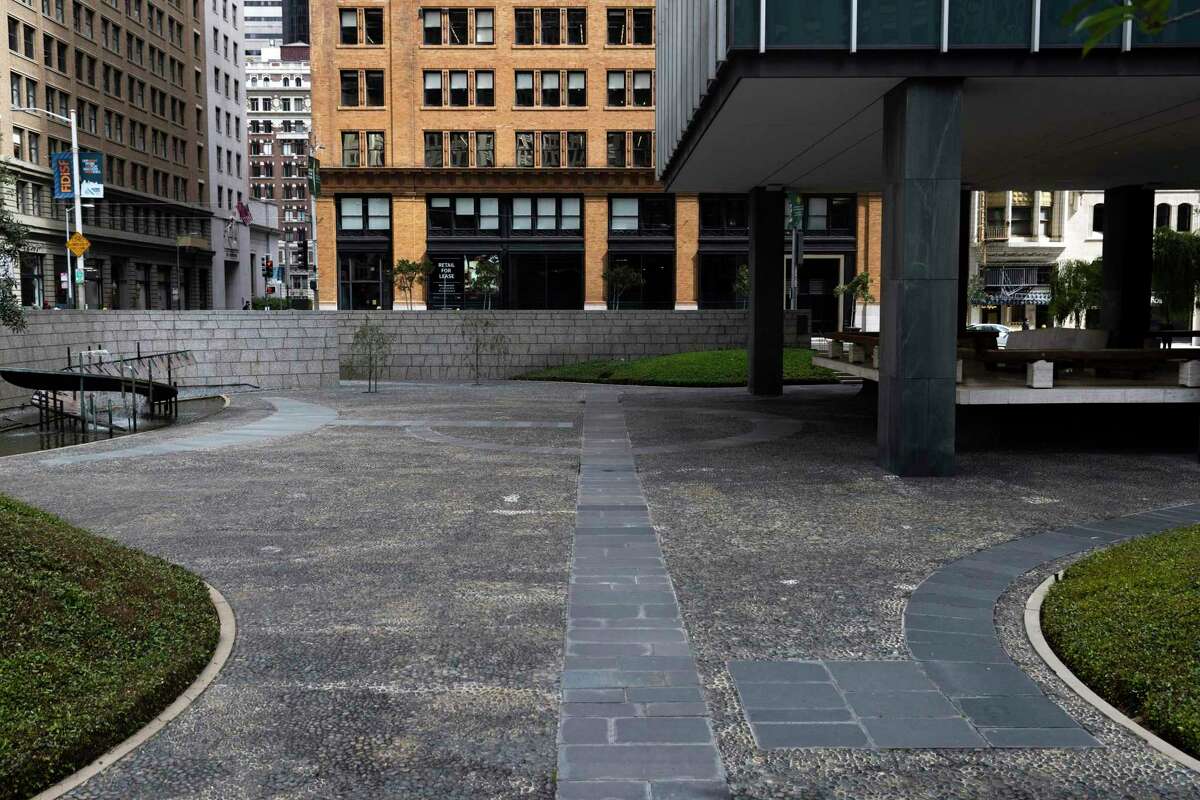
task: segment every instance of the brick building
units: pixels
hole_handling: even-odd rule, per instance
[[[223,282],[213,271],[212,219],[206,182],[209,166],[204,147],[208,140],[206,3],[172,0],[159,4],[111,1],[35,3],[29,0],[6,3],[8,46],[0,51],[0,69],[10,82],[10,108],[37,108],[39,112],[7,110],[0,117],[5,163],[13,175],[12,194],[5,198],[30,233],[19,267],[21,302],[28,307],[67,306],[68,255],[64,244],[69,223],[73,228],[73,203],[52,199],[50,155],[70,150],[70,130],[65,121],[46,115],[77,113],[80,149],[104,154],[105,198],[84,202],[82,231],[89,241],[80,306],[92,308],[207,308],[223,304]]]
[[[655,7],[650,1],[541,3],[448,1],[428,4],[340,1],[311,8],[312,59],[314,137],[322,163],[323,193],[317,202],[320,302],[326,308],[393,308],[391,266],[395,260],[429,258],[434,266],[423,293],[429,308],[476,307],[484,301],[470,280],[482,260],[496,260],[502,268],[493,307],[602,309],[618,303],[602,277],[607,266],[641,275],[641,281],[620,293],[620,309],[680,309],[735,307],[742,302],[735,287],[738,268],[746,259],[748,236],[745,197],[666,195],[654,177]],[[835,326],[842,315],[831,289],[857,271],[860,218],[870,219],[865,202],[852,195],[806,197],[804,258],[788,303],[813,309],[814,324]]]

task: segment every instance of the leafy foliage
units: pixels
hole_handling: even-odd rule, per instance
[[[378,388],[378,381],[390,358],[393,340],[379,324],[366,319],[355,332],[351,346],[351,366],[352,374],[367,379],[367,392],[376,392]]]
[[[875,301],[874,297],[870,291],[870,278],[868,272],[859,272],[851,280],[834,287],[834,295],[840,297],[848,294],[852,299],[849,326],[854,326],[858,302],[864,303],[864,316],[865,314],[865,305]]]
[[[432,262],[426,257],[418,261],[410,260],[401,258],[396,261],[393,270],[393,278],[396,288],[407,296],[408,310],[412,310],[413,296],[413,291],[417,285],[424,284],[433,268]]]
[[[468,291],[482,295],[484,308],[488,310],[492,309],[492,298],[499,292],[502,269],[499,257],[495,255],[480,256],[468,266],[466,278],[466,287]]]
[[[1148,726],[1165,739],[1194,755],[1200,755],[1200,612],[1200,527],[1190,527],[1125,543],[1089,557],[1066,569],[1065,579],[1053,585],[1042,607],[1042,626],[1049,644],[1080,679],[1110,702]]]
[[[692,352],[645,358],[632,361],[594,361],[549,368],[519,376],[518,379],[642,385],[711,387],[716,386],[745,386],[749,377],[746,350],[736,349]],[[835,375],[832,371],[812,365],[813,350],[790,348],[784,350],[784,383],[835,383]]]
[[[1200,8],[1172,14],[1173,0],[1131,0],[1127,3],[1123,0],[1078,0],[1068,11],[1063,19],[1063,23],[1086,35],[1084,46],[1085,54],[1102,42],[1128,20],[1133,21],[1143,32],[1153,35],[1161,33],[1164,28],[1181,20],[1200,14]]]
[[[1179,232],[1162,226],[1154,232],[1153,249],[1152,292],[1162,303],[1165,316],[1169,320],[1181,321],[1183,329],[1190,328],[1197,291],[1200,286],[1200,236],[1190,233]]]
[[[748,264],[742,264],[737,267],[735,275],[734,286],[734,293],[740,307],[745,307],[748,305],[751,286],[750,281],[750,270]]]
[[[1087,311],[1100,308],[1102,293],[1102,265],[1100,260],[1088,261],[1075,259],[1059,263],[1052,273],[1050,281],[1051,299],[1048,310],[1059,326],[1069,318],[1073,317],[1076,327],[1082,327]]]
[[[207,664],[217,644],[220,626],[203,581],[184,569],[77,529],[50,515],[0,495],[0,800],[27,798],[82,767],[143,726],[175,700]]]
[[[22,249],[25,247],[28,235],[28,228],[16,220],[7,198],[12,181],[12,174],[4,167],[0,165],[0,328],[6,328],[14,332],[19,332],[25,329],[26,323],[18,292],[15,270],[19,268]]]
[[[643,286],[645,282],[645,278],[641,270],[624,259],[615,259],[609,258],[603,272],[603,279],[609,295],[610,307],[615,310],[619,309],[621,297],[626,291]]]

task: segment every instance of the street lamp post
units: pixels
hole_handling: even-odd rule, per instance
[[[13,112],[40,113],[69,125],[71,134],[72,172],[72,192],[74,200],[75,231],[82,234],[82,207],[80,187],[80,173],[77,116],[77,110],[71,109],[68,116],[61,115],[48,110],[35,107],[12,107]],[[82,254],[76,257],[76,268],[73,275],[70,265],[70,250],[67,254],[68,274],[68,300],[72,307],[79,308],[82,304],[82,286],[76,284],[76,276],[82,277],[84,269],[84,258]]]

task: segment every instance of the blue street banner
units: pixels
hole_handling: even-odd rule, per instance
[[[79,151],[80,178],[79,185],[81,199],[104,199],[103,169],[103,154],[89,151]],[[72,155],[70,151],[60,151],[51,154],[50,165],[54,176],[53,195],[55,200],[70,200],[75,198],[75,182],[73,178]]]

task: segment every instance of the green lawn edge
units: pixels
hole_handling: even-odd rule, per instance
[[[27,798],[70,775],[137,731],[175,700],[210,661],[219,637],[219,619],[202,579],[180,567],[79,529],[47,513],[0,495],[0,800]]]
[[[628,360],[596,360],[545,368],[516,376],[515,380],[556,381],[626,385],[702,388],[714,388],[746,386],[748,378],[747,358],[745,349],[698,351]],[[805,348],[786,348],[784,354],[784,384],[793,385],[838,383],[834,371],[812,365],[813,351]]]
[[[1062,580],[1052,585],[1043,603],[1041,624],[1048,644],[1077,677],[1106,700],[1172,744],[1194,756],[1200,756],[1200,526],[1192,526],[1126,542],[1083,559],[1067,569]]]

